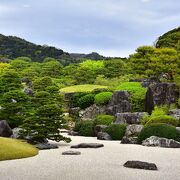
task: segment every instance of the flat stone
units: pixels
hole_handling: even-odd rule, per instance
[[[97,148],[104,147],[104,145],[103,144],[95,143],[82,143],[80,144],[71,146],[71,148]]]
[[[40,143],[33,145],[40,150],[44,150],[53,149],[57,149],[58,147],[59,146],[55,144],[43,143]]]
[[[66,151],[61,153],[63,154],[61,155],[80,155],[82,153],[78,151]]]
[[[128,161],[122,166],[129,168],[143,169],[148,170],[158,170],[156,164],[147,162],[137,161]]]

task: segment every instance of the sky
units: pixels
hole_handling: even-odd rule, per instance
[[[0,34],[17,36],[37,44],[54,46],[70,53],[86,53],[97,52],[105,56],[113,56],[126,57],[130,54],[134,53],[136,48],[143,45],[152,45],[160,35],[172,29],[180,26],[180,0],[0,0]]]

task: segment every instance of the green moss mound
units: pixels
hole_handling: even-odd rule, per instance
[[[101,89],[105,89],[109,88],[106,86],[96,85],[86,84],[84,85],[79,85],[71,86],[64,88],[60,89],[60,92],[65,93],[82,92],[93,92],[94,90]]]
[[[95,101],[94,99],[95,104],[100,105],[105,105],[111,100],[113,93],[111,92],[102,92],[100,93],[95,96]]]
[[[114,121],[115,117],[110,115],[100,114],[102,115],[99,115],[95,118],[94,123],[94,125],[107,125],[108,126]]]
[[[10,138],[6,138],[0,137],[0,160],[7,160],[18,159],[30,157],[34,156],[38,154],[38,150],[33,146],[25,142],[19,140],[15,140]]]
[[[160,123],[158,124],[153,124],[145,126],[141,132],[139,133],[138,138],[138,143],[141,144],[143,140],[152,136],[156,136],[165,138],[172,139],[179,141],[180,139],[180,134],[176,129],[175,127],[170,125]]]
[[[121,140],[125,134],[126,128],[127,125],[125,124],[113,124],[109,126],[104,130],[112,137],[113,140]]]
[[[118,90],[124,90],[128,91],[131,95],[131,99],[132,107],[134,112],[139,112],[144,111],[144,103],[145,97],[147,90],[146,88],[142,87],[140,82],[127,82],[123,83],[115,89]]]

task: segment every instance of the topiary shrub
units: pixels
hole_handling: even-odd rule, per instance
[[[104,105],[108,103],[112,97],[113,93],[111,92],[102,92],[98,94],[97,94],[94,99],[95,104],[100,105]]]
[[[140,112],[144,111],[144,103],[145,97],[147,90],[146,88],[142,87],[140,82],[127,82],[123,83],[115,89],[118,90],[124,90],[128,91],[131,95],[131,99],[130,99],[132,104],[132,108],[133,112]]]
[[[179,141],[180,139],[180,133],[177,131],[175,127],[170,125],[160,123],[158,124],[153,124],[145,126],[141,132],[139,133],[138,138],[138,143],[142,143],[143,140],[152,136],[165,137],[163,138],[173,139]]]
[[[114,140],[121,140],[125,134],[126,128],[127,125],[125,124],[112,124],[108,126],[105,130],[112,138]]]
[[[94,96],[96,95],[92,94],[88,94],[84,96],[79,99],[77,105],[78,103],[78,107],[81,107],[79,108],[84,109],[92,105],[93,103],[94,105]]]
[[[109,125],[114,121],[115,117],[111,115],[108,115],[103,114],[99,115],[95,118],[94,123],[94,125],[107,125],[108,126]]]
[[[71,99],[70,100],[70,106],[73,107],[78,107],[79,104],[78,103],[79,99],[84,96],[90,94],[88,93],[78,92],[80,93],[75,93]]]
[[[79,133],[79,135],[84,136],[94,136],[94,132],[93,129],[94,125],[93,121],[80,121],[76,123],[74,128],[74,132],[75,131]]]

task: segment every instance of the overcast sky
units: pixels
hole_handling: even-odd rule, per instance
[[[0,0],[0,33],[7,35],[15,35],[37,44],[45,44],[55,46],[68,52],[88,53],[93,52],[97,52],[103,55],[110,56],[127,56],[135,51],[138,46],[145,45],[153,45],[153,42],[161,35],[167,31],[180,26],[180,0]]]

